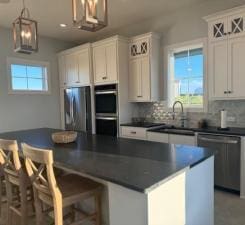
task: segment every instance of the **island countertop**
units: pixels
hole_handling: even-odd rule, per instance
[[[136,191],[146,193],[180,173],[184,170],[191,168],[214,155],[214,151],[208,149],[191,146],[176,145],[129,139],[87,134],[79,131],[76,142],[68,144],[54,144],[51,138],[51,134],[60,130],[45,128],[36,129],[10,132],[0,134],[0,138],[16,140],[20,143],[23,142],[36,147],[44,148],[53,150],[55,164],[64,168],[82,173],[114,183]]]

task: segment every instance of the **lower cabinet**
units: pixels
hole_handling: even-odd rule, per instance
[[[148,132],[147,133],[147,140],[151,141],[156,142],[168,143],[168,134],[166,133]]]
[[[195,146],[196,144],[196,138],[195,136],[183,135],[170,134],[164,133],[151,132],[147,132],[147,140],[152,141],[164,143],[174,144],[187,145]]]
[[[196,138],[195,136],[181,135],[169,134],[169,143],[172,144],[188,145],[190,145],[195,146],[196,144]]]
[[[147,140],[147,132],[146,128],[131,127],[125,126],[121,126],[121,137],[130,138],[134,139]]]

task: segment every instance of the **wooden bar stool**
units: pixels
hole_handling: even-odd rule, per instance
[[[94,221],[94,224],[99,225],[101,224],[101,209],[100,202],[102,187],[102,185],[91,180],[77,175],[71,174],[65,175],[62,177],[56,179],[54,174],[53,165],[53,154],[51,150],[40,149],[32,147],[26,144],[22,144],[22,148],[25,158],[26,169],[30,178],[33,183],[33,187],[35,204],[37,225],[45,225],[43,215],[45,212],[42,205],[50,207],[46,212],[50,212],[51,208],[54,212],[55,225],[63,225],[63,220],[70,217],[72,220],[71,225],[77,225],[86,220]],[[75,207],[76,204],[92,197],[94,198],[95,208],[95,213],[87,213]],[[63,217],[63,208],[70,208],[71,213]],[[83,218],[76,219],[78,213]]]
[[[17,141],[11,140],[6,140],[0,139],[0,161],[3,166],[4,174],[6,182],[7,202],[7,224],[10,225],[12,224],[12,217],[13,217],[12,213],[14,213],[21,217],[20,224],[23,225],[27,225],[28,217],[28,201],[33,200],[32,195],[32,186],[29,178],[24,167],[22,165],[19,157]]]

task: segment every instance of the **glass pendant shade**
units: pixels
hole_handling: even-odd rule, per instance
[[[34,20],[30,19],[30,14],[28,9],[24,8],[21,13],[20,17],[19,17],[13,22],[13,26],[14,46],[14,51],[17,52],[28,54],[39,51],[38,50],[38,43],[37,26],[37,22]]]
[[[72,0],[73,18],[73,24],[80,29],[93,32],[97,31],[107,26],[108,22],[107,0]]]

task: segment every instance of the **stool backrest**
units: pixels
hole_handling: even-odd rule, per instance
[[[8,181],[16,185],[19,185],[19,179],[20,177],[23,173],[23,168],[20,161],[18,149],[18,145],[16,140],[8,140],[0,139],[0,163],[2,166],[6,177]]]
[[[27,173],[30,178],[35,190],[37,191],[37,195],[40,200],[47,203],[60,204],[62,200],[61,193],[57,185],[54,173],[53,166],[53,154],[51,150],[36,148],[26,144],[22,142],[22,147],[23,153],[25,157],[25,162]]]

